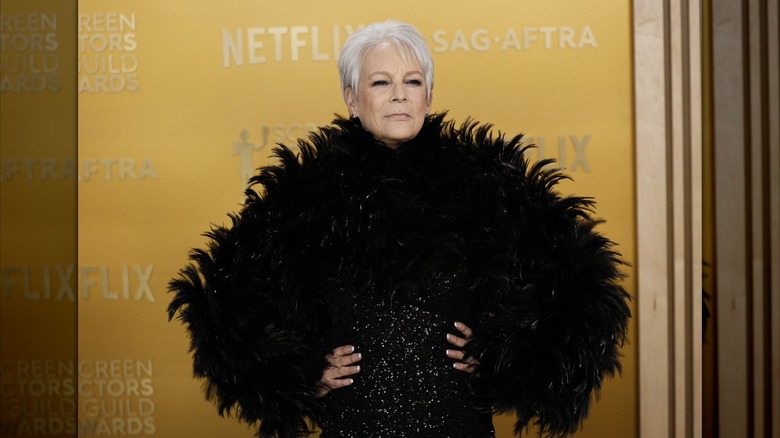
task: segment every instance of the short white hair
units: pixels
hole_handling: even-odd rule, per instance
[[[393,20],[378,22],[359,29],[350,35],[346,40],[338,60],[342,94],[349,88],[355,91],[354,95],[357,100],[357,89],[360,78],[361,67],[366,54],[375,46],[383,42],[389,42],[397,48],[405,62],[408,52],[414,56],[421,67],[424,78],[428,103],[430,103],[431,93],[433,86],[433,74],[434,70],[433,61],[426,40],[414,26],[402,22]]]

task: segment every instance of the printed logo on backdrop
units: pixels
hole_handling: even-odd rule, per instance
[[[80,162],[81,166],[78,173],[78,182],[88,182],[93,180],[116,181],[127,181],[153,179],[158,179],[158,174],[152,160],[148,158],[102,158],[89,158],[85,159]]]
[[[148,158],[89,158],[79,161],[80,168],[75,160],[50,157],[33,158],[28,156],[21,158],[4,158],[0,164],[0,181],[4,182],[21,181],[56,181],[75,178],[80,182],[86,182],[95,180],[114,181],[126,181],[150,179],[157,179],[158,175],[152,160]]]
[[[75,265],[71,263],[53,263],[40,266],[28,265],[4,265],[0,271],[0,297],[5,300],[49,301],[76,302],[76,284]]]
[[[591,173],[591,167],[587,157],[587,151],[591,138],[591,134],[573,134],[569,135],[557,135],[555,139],[544,136],[526,136],[522,139],[525,145],[534,145],[534,147],[526,150],[524,155],[530,160],[539,161],[550,158],[555,159],[554,163],[548,164],[550,166],[563,169],[568,172],[578,172]]]
[[[153,362],[148,359],[110,359],[108,360],[84,360],[79,362],[78,373],[78,436],[121,436],[156,435],[154,392],[153,377]]]
[[[132,263],[117,265],[85,265],[77,267],[72,263],[67,264],[45,264],[41,266],[23,265],[5,265],[0,270],[0,299],[5,300],[50,301],[75,302],[78,294],[84,300],[155,302],[155,295],[150,284],[155,265],[151,263]],[[80,289],[76,290],[76,280],[78,276]]]
[[[75,436],[77,428],[76,424],[77,404],[77,382],[75,366],[73,360],[35,359],[0,361],[0,410],[3,414],[0,424],[0,436]]]
[[[244,128],[240,133],[240,139],[233,141],[233,155],[239,157],[240,161],[240,177],[243,184],[254,174],[255,167],[253,158],[253,154],[263,149],[267,144],[269,128],[263,125],[261,133],[261,143],[257,144],[249,141],[249,132]]]
[[[71,360],[36,359],[0,361],[0,396],[4,416],[0,425],[2,436],[44,436],[48,435],[69,436],[129,436],[156,434],[153,371],[153,362],[148,359],[128,359],[82,360],[77,363]]]
[[[288,61],[333,61],[337,59],[345,39],[363,25],[342,25],[324,26],[313,25],[309,26],[280,26],[223,28],[221,37],[223,53],[222,62],[224,68]],[[598,47],[597,37],[591,26],[556,25],[552,26],[528,26],[510,27],[492,31],[485,28],[465,29],[435,29],[428,38],[433,53],[462,52],[558,50],[594,49]]]
[[[78,92],[91,94],[110,93],[137,92],[140,86],[138,73],[139,65],[138,57],[134,53],[138,47],[136,36],[137,22],[135,13],[105,12],[107,13],[83,14],[78,16]]]
[[[538,26],[510,27],[492,32],[484,28],[473,29],[437,30],[432,33],[433,44],[431,50],[438,53],[462,51],[466,52],[470,51],[483,52],[493,50],[508,51],[549,50],[560,50],[598,48],[598,43],[595,35],[590,25],[585,25],[580,27],[568,26]]]
[[[46,13],[30,12],[22,13],[0,14],[0,93],[35,93],[56,92],[61,89],[60,67],[62,62],[57,52],[60,46],[59,19],[56,13]]]
[[[250,132],[246,129],[242,129],[239,134],[239,138],[232,142],[232,156],[239,156],[239,174],[241,183],[245,185],[249,178],[254,175],[257,168],[254,158],[254,154],[265,149],[271,150],[269,145],[280,144],[292,147],[296,144],[298,139],[306,138],[309,132],[317,129],[317,125],[313,123],[290,123],[292,124],[261,125],[259,131],[255,134],[257,137],[250,140]],[[269,162],[274,160],[274,157],[267,157]]]

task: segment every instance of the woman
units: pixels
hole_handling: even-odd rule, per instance
[[[515,411],[518,431],[534,420],[545,434],[560,435],[576,430],[588,412],[591,394],[599,390],[603,376],[619,370],[618,350],[625,338],[629,314],[613,243],[595,232],[588,199],[561,196],[552,190],[563,175],[546,167],[547,161],[531,166],[523,159],[520,136],[509,140],[491,135],[490,127],[468,122],[458,128],[441,114],[430,115],[434,67],[424,38],[410,25],[391,21],[365,27],[349,37],[339,58],[342,91],[351,119],[338,119],[299,143],[299,154],[281,146],[276,152],[281,164],[263,169],[251,181],[243,211],[231,216],[232,226],[212,228],[208,249],[193,251],[192,261],[169,286],[175,294],[168,316],[177,314],[189,329],[196,376],[207,378],[206,396],[218,403],[220,414],[234,411],[241,420],[259,423],[258,436],[294,437],[309,434],[308,420],[322,428],[322,437],[494,437],[491,413]]]

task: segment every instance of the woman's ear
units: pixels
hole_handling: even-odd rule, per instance
[[[344,90],[344,100],[348,108],[349,113],[351,117],[357,116],[357,105],[355,97],[353,92],[352,87],[346,87]]]

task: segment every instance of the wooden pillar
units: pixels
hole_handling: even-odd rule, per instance
[[[778,8],[776,0],[712,0],[713,134],[715,202],[715,259],[714,264],[717,337],[718,430],[720,437],[780,437],[780,391],[778,387],[780,335],[780,302],[778,276],[778,241],[780,189],[780,170],[778,125],[780,125],[778,83]]]
[[[697,0],[643,0],[634,2],[635,117],[636,139],[638,247],[637,251],[640,437],[701,437],[701,311],[701,144],[702,140],[701,51],[701,3]]]

